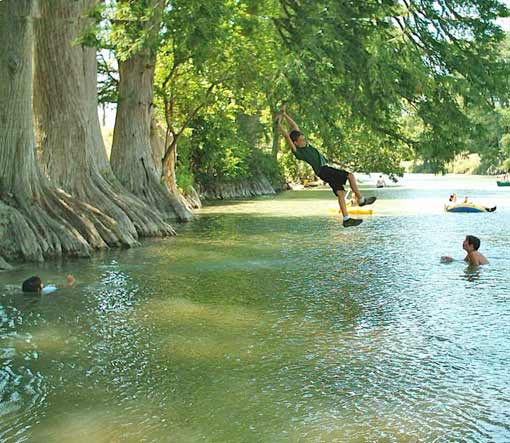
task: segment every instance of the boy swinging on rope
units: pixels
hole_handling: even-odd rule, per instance
[[[281,114],[277,116],[279,130],[285,138],[288,145],[297,159],[302,160],[309,164],[313,169],[316,175],[324,181],[329,184],[338,199],[339,206],[343,216],[343,226],[346,227],[356,226],[362,223],[362,219],[355,219],[350,217],[348,213],[345,201],[345,191],[344,186],[348,179],[351,188],[356,197],[359,206],[363,206],[372,204],[376,201],[376,197],[370,197],[366,198],[361,195],[355,178],[353,174],[345,170],[332,167],[328,165],[328,162],[321,152],[307,142],[305,138],[292,118],[282,109]],[[283,128],[281,124],[283,117],[292,129],[289,133]]]

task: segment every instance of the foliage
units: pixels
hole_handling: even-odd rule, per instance
[[[261,100],[258,82],[268,77],[262,61],[268,56],[269,48],[263,46],[258,36],[262,30],[259,26],[262,18],[254,14],[261,6],[257,3],[226,0],[214,2],[176,0],[171,2],[163,18],[163,27],[156,74],[156,103],[173,134],[178,136],[188,127],[190,120],[219,100],[224,102],[226,98],[236,108],[241,108],[248,112],[258,107],[257,102]]]
[[[193,173],[186,166],[181,163],[176,168],[176,179],[177,185],[180,191],[186,194],[189,194],[191,190],[195,183],[195,179]]]
[[[216,2],[190,1],[172,1],[172,7],[165,10],[156,75],[155,102],[160,118],[165,121],[172,140],[178,141],[179,151],[189,148],[192,161],[191,169],[197,174],[197,180],[202,183],[220,180],[238,180],[253,176],[262,168],[268,175],[279,176],[277,164],[259,151],[270,145],[271,137],[269,133],[271,114],[267,107],[275,98],[268,80],[274,75],[275,57],[274,28],[266,10],[277,3],[267,0],[263,2],[225,0]],[[276,110],[277,105],[273,104],[271,109]],[[178,159],[185,158],[179,154]]]
[[[118,99],[118,91],[119,79],[116,62],[104,49],[103,51],[98,52],[97,58],[98,72],[98,101],[100,104],[117,103]]]
[[[392,151],[394,156],[406,143],[438,170],[458,152],[465,151],[471,122],[465,106],[489,107],[494,97],[505,97],[508,74],[508,63],[497,55],[503,34],[494,22],[495,17],[507,15],[506,7],[497,0],[444,1],[424,0],[351,2],[330,0],[280,0],[284,12],[278,21],[279,30],[289,50],[296,55],[294,68],[287,73],[299,110],[308,120],[329,128],[316,128],[327,144],[339,137],[335,122],[341,121],[387,141],[374,146],[363,145],[381,157]],[[421,131],[409,138],[402,123],[402,115],[413,115],[421,124]]]
[[[289,178],[298,179],[311,174],[310,170],[286,152],[279,156],[279,167],[267,157],[274,135],[271,129],[272,116],[285,103],[310,140],[332,160],[350,170],[401,173],[401,161],[420,157],[431,171],[439,171],[459,153],[480,153],[483,167],[499,168],[509,156],[503,112],[508,100],[508,66],[509,44],[495,22],[495,18],[507,15],[506,7],[499,0],[391,0],[358,2],[331,0],[112,0],[99,12],[104,24],[100,27],[101,47],[114,49],[121,60],[141,50],[158,50],[154,102],[159,118],[167,123],[168,132],[178,144],[178,177],[188,184],[187,174],[194,174],[201,184],[211,180],[234,180],[247,177],[259,168],[276,176],[282,171]],[[103,101],[114,100],[117,76],[114,66],[101,60]],[[158,40],[149,46],[148,28],[140,25],[151,20],[162,5]]]
[[[241,131],[239,126],[225,124],[225,120],[222,116],[215,113],[211,113],[206,116],[197,118],[192,122],[193,132],[189,137],[185,137],[181,143],[179,152],[189,152],[191,156],[191,170],[200,184],[205,187],[212,183],[237,181],[256,177],[263,175],[274,180],[280,180],[280,171],[268,152],[264,152],[252,144],[247,135]],[[183,158],[180,154],[179,161]]]

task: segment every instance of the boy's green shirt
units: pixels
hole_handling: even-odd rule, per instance
[[[304,148],[296,147],[296,150],[293,152],[295,157],[300,160],[307,162],[313,169],[316,175],[319,176],[319,172],[321,167],[327,165],[328,163],[327,159],[323,155],[323,154],[310,144],[307,144]]]

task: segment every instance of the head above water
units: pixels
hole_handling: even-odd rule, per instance
[[[25,280],[22,284],[22,290],[23,292],[36,293],[40,292],[42,290],[43,286],[42,282],[40,278],[36,276],[34,276]]]
[[[297,130],[292,130],[289,134],[289,135],[295,146],[300,147],[305,147],[306,145],[306,141],[303,134],[299,131]]]
[[[480,239],[475,236],[469,235],[467,235],[463,243],[463,249],[469,252],[472,251],[476,251],[479,249],[480,245]]]

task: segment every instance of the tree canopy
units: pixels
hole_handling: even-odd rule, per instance
[[[254,116],[260,129],[257,140],[248,141],[264,151],[272,144],[271,118],[283,103],[295,114],[308,136],[338,162],[356,170],[392,172],[401,172],[401,160],[421,157],[438,170],[459,153],[471,150],[485,141],[490,127],[483,127],[473,114],[486,113],[507,102],[509,70],[503,32],[496,22],[496,18],[507,16],[508,10],[502,1],[371,0],[362,2],[323,0],[241,0],[195,1],[165,0],[156,51],[158,55],[155,84],[155,103],[161,119],[174,139],[182,136],[184,168],[195,175],[222,168],[220,164],[238,165],[226,171],[228,177],[248,168],[246,137],[238,122],[242,115]],[[109,1],[110,24],[107,47],[115,47],[120,57],[127,57],[144,46],[147,36],[138,24],[153,13],[154,5],[147,1]],[[111,81],[100,97],[110,97]],[[200,165],[207,158],[219,164]],[[203,153],[204,149],[219,150],[215,153]],[[114,78],[110,67],[107,78]]]

